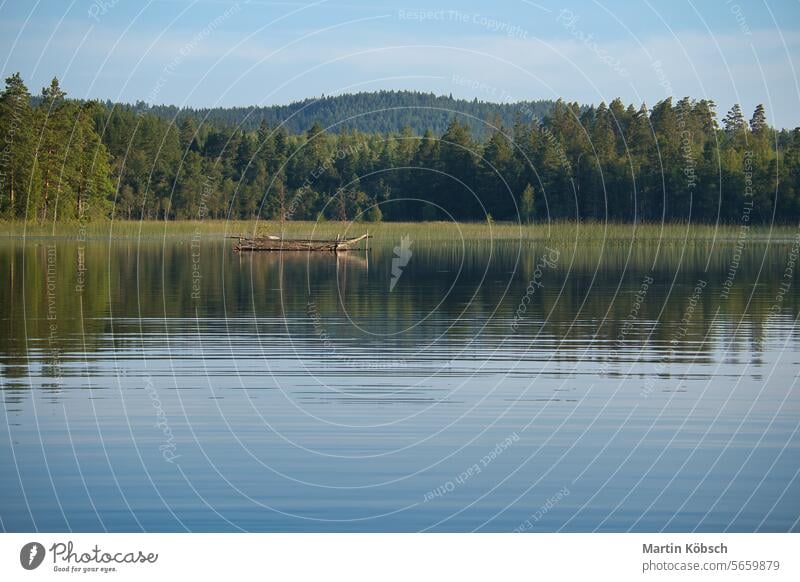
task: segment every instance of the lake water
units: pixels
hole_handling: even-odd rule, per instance
[[[0,418],[0,524],[5,531],[662,531],[787,531],[800,529],[800,463],[797,317],[800,306],[793,240],[765,243],[581,243],[375,240],[368,254],[233,254],[230,241],[205,236],[199,245],[175,239],[73,241],[36,239],[1,241],[0,368],[3,408]]]

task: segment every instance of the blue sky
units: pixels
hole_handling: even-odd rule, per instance
[[[715,99],[720,114],[739,101],[748,116],[757,103],[764,103],[772,124],[784,127],[800,126],[800,4],[797,0],[627,1],[592,1],[512,0],[497,2],[395,0],[266,1],[224,0],[0,0],[0,41],[3,76],[19,70],[34,93],[57,75],[70,96],[200,106],[284,103],[321,94],[405,88],[491,101],[558,98],[594,104],[620,96],[626,102],[651,104],[670,95]]]

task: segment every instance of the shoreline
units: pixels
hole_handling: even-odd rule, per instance
[[[700,242],[733,243],[740,239],[744,231],[749,242],[783,243],[795,240],[800,230],[800,226],[784,225],[767,225],[660,223],[637,223],[558,222],[524,225],[515,223],[451,222],[379,222],[291,221],[284,224],[286,237],[330,238],[339,235],[359,235],[368,232],[376,239],[392,239],[408,234],[415,240],[444,241],[473,240],[496,241],[535,240],[634,242],[640,240],[667,243]],[[0,240],[50,239],[55,240],[84,240],[160,238],[189,240],[198,236],[213,238],[235,237],[241,234],[252,235],[279,234],[280,221],[254,219],[243,221],[210,220],[142,221],[120,221],[66,222],[48,225],[29,224],[21,221],[0,221]]]

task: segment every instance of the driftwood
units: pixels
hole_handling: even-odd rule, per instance
[[[334,240],[299,239],[283,239],[273,236],[249,237],[238,236],[238,243],[234,246],[234,250],[239,252],[246,251],[320,251],[339,252],[353,250],[353,246],[363,240],[368,240],[370,234],[366,234],[353,238],[338,238]]]

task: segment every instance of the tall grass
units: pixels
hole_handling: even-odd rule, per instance
[[[530,225],[502,223],[463,223],[441,222],[407,223],[350,223],[331,221],[290,221],[285,224],[285,236],[292,237],[334,238],[338,235],[355,236],[368,231],[376,239],[396,240],[407,235],[414,241],[455,242],[462,240],[520,240],[588,243],[641,240],[680,243],[695,241],[733,242],[742,237],[748,240],[786,242],[792,239],[800,232],[797,226],[753,226],[745,231],[738,225],[672,224],[644,224],[555,222]],[[194,236],[213,237],[247,235],[280,234],[280,224],[276,221],[227,221],[217,220],[189,221],[99,221],[81,225],[77,223],[59,223],[55,225],[26,224],[22,222],[0,222],[0,236],[17,238],[30,237],[50,237],[76,239],[81,237],[94,239],[113,238],[169,238],[190,239]]]

